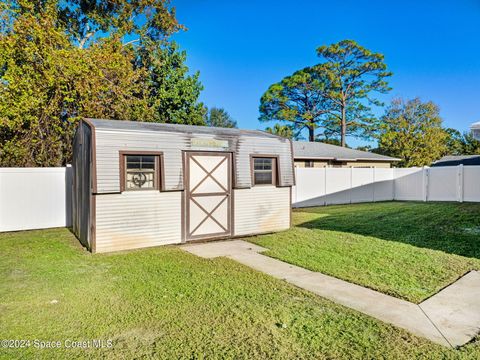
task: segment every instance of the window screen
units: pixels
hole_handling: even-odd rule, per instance
[[[158,164],[158,156],[152,155],[125,155],[125,190],[133,190],[154,189],[158,188],[157,170]]]
[[[254,157],[253,160],[254,182],[255,185],[275,185],[276,179],[275,180],[276,170],[276,158],[258,157]]]

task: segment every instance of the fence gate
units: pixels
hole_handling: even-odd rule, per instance
[[[186,159],[185,189],[186,193],[186,240],[193,240],[228,236],[231,235],[231,189],[232,177],[231,165],[232,159],[230,153],[212,152],[186,152]]]

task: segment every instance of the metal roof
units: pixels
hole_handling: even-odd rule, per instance
[[[311,142],[293,141],[294,157],[296,159],[319,159],[343,161],[386,161],[390,162],[399,161],[399,159],[377,154],[343,147],[319,142]]]
[[[478,155],[473,155],[451,156],[445,156],[440,159],[436,161],[431,165],[432,167],[447,166],[470,165],[480,165],[480,154]]]
[[[85,120],[92,124],[96,129],[109,130],[149,132],[153,131],[168,132],[173,132],[216,135],[223,136],[231,136],[236,137],[241,136],[264,137],[268,138],[285,139],[260,130],[246,130],[231,128],[225,128],[201,126],[176,124],[172,124],[149,122],[97,119],[86,118]]]

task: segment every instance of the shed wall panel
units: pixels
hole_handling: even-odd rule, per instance
[[[250,189],[236,189],[233,191],[234,197],[234,235],[249,235],[258,233],[278,231],[290,228],[290,188],[286,187],[262,186],[257,186]]]
[[[97,193],[114,193],[120,191],[119,157],[119,151],[160,151],[164,153],[164,190],[174,191],[183,189],[183,161],[182,150],[209,150],[205,148],[191,148],[191,138],[209,138],[228,141],[228,149],[215,149],[219,151],[230,151],[234,153],[235,172],[234,187],[241,188],[251,188],[251,181],[250,156],[256,154],[279,156],[279,186],[291,186],[294,182],[291,148],[288,140],[280,138],[265,138],[250,136],[228,137],[208,136],[204,134],[197,135],[190,133],[152,131],[148,132],[133,132],[96,129]]]
[[[235,161],[236,174],[235,187],[240,188],[250,188],[252,185],[250,156],[255,154],[264,155],[279,155],[279,186],[292,186],[294,183],[294,179],[291,148],[289,140],[281,139],[246,137],[241,137],[238,142]]]
[[[182,192],[134,191],[130,191],[119,194],[110,194],[96,195],[96,252],[103,252],[113,251],[180,243],[182,239],[182,212]]]
[[[135,133],[108,131],[96,131],[96,138],[97,180],[97,193],[120,192],[119,151],[160,151],[164,153],[164,182],[164,190],[178,190],[183,188],[183,163],[181,149],[187,148],[188,140],[186,134],[170,133]]]

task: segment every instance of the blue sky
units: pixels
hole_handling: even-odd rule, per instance
[[[241,128],[262,129],[269,125],[258,121],[259,98],[269,86],[295,71],[318,61],[315,50],[320,45],[333,43],[345,39],[353,39],[371,50],[383,53],[388,67],[394,74],[390,81],[393,91],[381,99],[387,102],[398,96],[409,98],[418,96],[423,100],[431,100],[439,105],[445,126],[457,128],[462,131],[468,130],[469,124],[480,120],[480,0],[436,1],[282,1],[245,1],[173,0],[179,21],[187,27],[188,31],[176,35],[175,39],[187,52],[188,58],[187,63],[192,71],[199,70],[201,81],[205,88],[200,99],[208,106],[224,107],[237,121]],[[348,144],[356,146],[364,142],[349,138]]]

